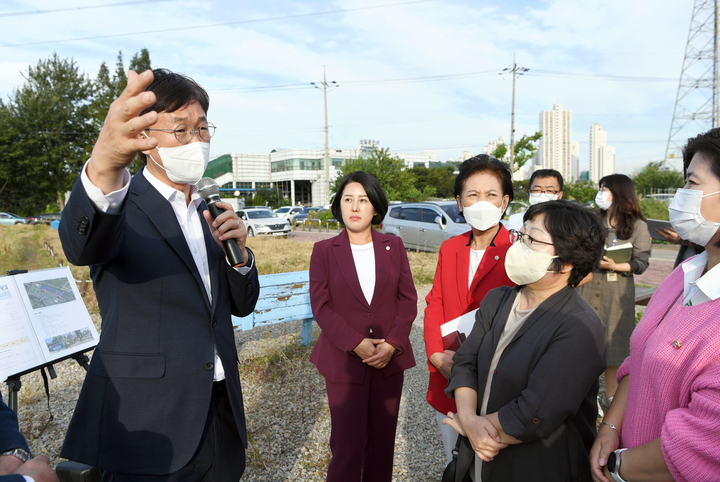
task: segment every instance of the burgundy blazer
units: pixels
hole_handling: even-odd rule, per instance
[[[365,338],[383,338],[396,348],[395,355],[382,371],[386,377],[415,366],[415,360],[409,338],[412,325],[417,313],[417,296],[402,238],[371,231],[374,250],[376,279],[372,302],[368,305],[362,291],[355,267],[348,236],[345,230],[336,237],[317,242],[314,246],[310,267],[310,294],[313,313],[322,332],[312,352],[310,359],[324,377],[334,382],[362,383],[367,367],[352,350]]]
[[[500,222],[495,237],[488,247],[478,267],[469,290],[468,281],[472,231],[446,240],[442,245],[439,252],[437,269],[434,277],[432,289],[426,298],[427,305],[424,315],[424,337],[430,374],[427,400],[434,409],[445,414],[449,411],[457,412],[454,400],[445,395],[447,380],[428,360],[433,353],[444,352],[441,333],[441,325],[479,307],[481,302],[490,290],[500,286],[515,286],[505,272],[505,255],[511,245],[508,232]]]

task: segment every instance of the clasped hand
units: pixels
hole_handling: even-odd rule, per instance
[[[391,345],[386,343],[384,339],[376,339],[364,338],[358,346],[353,351],[361,358],[363,363],[365,363],[375,368],[381,369],[385,367],[393,356],[396,349]]]
[[[500,451],[509,445],[502,442],[498,431],[488,419],[482,416],[470,415],[466,417],[463,423],[460,423],[459,417],[452,412],[448,412],[447,417],[443,420],[443,424],[449,425],[460,434],[468,438],[474,451],[483,461],[488,462],[492,460]]]

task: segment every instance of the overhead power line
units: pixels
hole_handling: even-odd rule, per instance
[[[60,12],[95,9],[109,7],[124,6],[142,4],[157,3],[171,1],[169,0],[146,0],[142,1],[121,2],[106,4],[63,8],[40,10],[31,10],[18,12],[4,13],[0,13],[0,18],[5,17],[21,16],[39,14],[56,13]]]
[[[413,0],[409,1],[389,4],[324,11],[264,18],[249,20],[243,20],[203,25],[154,30],[103,35],[55,40],[50,40],[3,45],[3,47],[17,47],[55,43],[111,38],[140,35],[209,28],[224,26],[256,23],[299,18],[328,15],[385,8],[440,1],[442,0]]]
[[[337,81],[344,86],[356,87],[382,85],[444,81],[486,76],[491,76],[502,73],[503,69],[431,76],[385,79],[359,80],[344,80]],[[578,78],[585,78],[598,80],[640,82],[677,82],[677,79],[658,78],[648,77],[616,76],[599,74],[564,72],[552,72],[552,76],[543,74],[552,71],[533,70],[524,74],[529,76],[535,71],[535,76],[543,76]],[[221,89],[212,89],[208,92],[266,92],[309,89],[314,87],[311,82],[303,83],[279,85],[244,87]],[[540,75],[536,73],[541,71]]]

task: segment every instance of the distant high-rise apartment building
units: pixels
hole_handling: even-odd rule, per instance
[[[574,182],[579,180],[579,161],[580,143],[577,141],[571,141],[571,177],[566,179],[565,178],[565,182]]]
[[[545,169],[554,169],[560,172],[565,180],[574,179],[573,174],[572,143],[571,135],[572,129],[572,116],[570,111],[562,111],[562,104],[554,104],[553,110],[540,112],[540,130],[542,134],[534,160],[532,170]]]
[[[607,132],[603,130],[601,124],[592,124],[590,130],[590,149],[589,168],[590,180],[596,183],[605,176],[615,173],[615,148],[607,145]]]

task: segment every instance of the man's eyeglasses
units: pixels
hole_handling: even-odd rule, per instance
[[[537,240],[531,236],[513,229],[510,229],[509,234],[510,242],[514,244],[518,241],[524,242],[527,246],[532,247],[535,243],[543,245],[555,246],[551,243]]]
[[[189,143],[195,134],[203,141],[209,141],[214,135],[216,128],[213,124],[207,123],[202,125],[197,129],[193,129],[189,126],[183,124],[179,125],[173,129],[152,129],[148,128],[143,130],[148,131],[156,131],[173,132],[175,137],[180,143]]]
[[[530,193],[535,194],[541,194],[545,193],[549,195],[555,195],[561,192],[553,189],[545,190],[543,190],[539,188],[534,188],[529,191]]]

